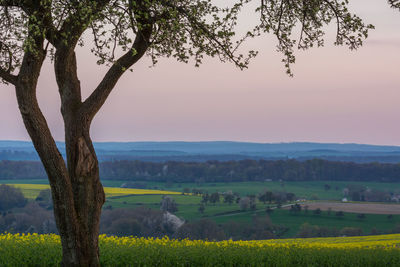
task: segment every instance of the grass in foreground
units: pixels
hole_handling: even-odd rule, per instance
[[[101,266],[400,266],[400,234],[390,235],[355,237],[296,239],[256,241],[226,241],[218,242],[198,241],[161,239],[124,237],[120,238],[114,237],[100,236]],[[20,235],[2,234],[0,238],[0,266],[54,266],[60,263],[61,257],[60,238],[55,235]]]

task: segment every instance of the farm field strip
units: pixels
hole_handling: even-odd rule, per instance
[[[400,204],[396,203],[386,204],[388,203],[370,203],[372,202],[364,203],[359,203],[349,202],[345,203],[337,202],[321,202],[317,201],[315,202],[309,202],[302,204],[303,208],[306,204],[309,209],[313,209],[313,210],[318,208],[322,210],[326,210],[330,209],[333,211],[340,211],[352,213],[380,214],[400,214]]]
[[[106,196],[110,197],[113,196],[134,195],[178,195],[182,194],[180,192],[172,191],[159,190],[145,189],[136,189],[126,188],[108,187],[104,187],[104,190],[106,194]]]
[[[386,192],[394,192],[400,193],[400,183],[365,182],[353,181],[286,181],[283,183],[276,181],[265,182],[255,181],[251,181],[249,182],[217,182],[211,183],[209,182],[200,184],[192,183],[175,183],[167,189],[174,191],[178,191],[182,192],[182,188],[196,188],[208,191],[210,193],[231,191],[240,193],[241,196],[253,194],[257,194],[264,189],[275,192],[288,192],[295,193],[296,197],[310,199],[314,198],[328,200],[341,200],[343,197],[343,189],[351,185],[358,187],[360,186],[364,186],[368,188]],[[157,182],[144,182],[150,187],[165,188],[167,183]],[[104,184],[111,183],[115,183],[118,181],[103,180]],[[325,190],[324,185],[327,184],[331,186],[330,190]],[[124,183],[121,180],[119,184]]]
[[[180,192],[170,191],[159,190],[141,189],[120,188],[108,187],[104,187],[104,192],[105,190],[106,197],[111,197],[129,195],[180,195]],[[41,190],[50,189],[50,186],[45,184],[7,184],[21,189],[25,197],[32,199],[38,195]]]
[[[136,194],[138,195],[133,195],[131,196],[127,195],[120,198],[116,198],[110,199],[110,201],[115,202],[139,203],[148,204],[155,204],[155,203],[159,204],[161,200],[161,194],[156,195],[152,196],[152,194],[145,195],[145,194],[139,195],[141,194]],[[173,192],[178,194],[173,195],[173,199],[179,204],[191,205],[198,205],[200,202],[202,198],[200,196],[186,195],[182,195],[178,192]]]
[[[383,247],[386,248],[398,248],[400,251],[400,234],[390,234],[386,235],[357,236],[349,237],[332,237],[310,238],[303,238],[281,239],[276,239],[257,241],[247,241],[245,242],[252,243],[268,245],[286,245],[288,244],[303,247],[312,247],[314,246],[319,247],[340,248],[344,249],[349,248],[370,248],[370,249]]]
[[[197,240],[176,240],[165,237],[160,239],[152,238],[120,237],[101,235],[99,243],[100,247],[100,258],[101,266],[350,266],[400,266],[400,234],[387,235],[354,237],[296,239],[249,241],[235,241],[231,240],[216,242]],[[60,264],[61,258],[60,238],[56,235],[21,234],[2,234],[0,238],[0,266],[55,266]]]

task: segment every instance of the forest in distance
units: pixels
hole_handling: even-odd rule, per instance
[[[363,181],[386,182],[400,182],[400,164],[378,163],[361,163],[330,161],[320,159],[301,161],[291,159],[289,160],[251,160],[229,161],[185,162],[172,161],[164,162],[124,161],[109,161],[100,163],[100,175],[103,180],[127,180],[136,181],[183,182],[233,182],[256,181],[338,181]],[[32,161],[8,161],[2,160],[0,164],[0,179],[41,179],[46,178],[45,172],[40,162]]]
[[[333,161],[341,161],[361,163],[369,163],[373,162],[388,163],[396,163],[400,162],[400,148],[396,146],[384,146],[360,144],[316,143],[299,142],[289,143],[261,143],[239,142],[220,141],[208,142],[204,141],[202,142],[98,142],[94,143],[97,157],[100,162],[120,160],[134,160],[155,162],[178,161],[192,162],[221,161],[236,161],[248,159],[253,160],[279,160],[296,159],[302,161],[318,158]],[[31,142],[15,141],[4,141],[0,140],[0,160],[35,161],[40,160]],[[57,142],[57,146],[65,160],[65,144],[62,142]]]

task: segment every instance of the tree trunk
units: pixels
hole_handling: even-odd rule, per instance
[[[46,121],[37,102],[36,92],[37,82],[45,55],[44,51],[40,51],[37,55],[25,54],[17,81],[15,85],[18,104],[25,126],[40,157],[48,176],[51,188],[54,206],[54,211],[57,227],[60,233],[63,253],[62,266],[100,266],[99,259],[98,240],[101,209],[105,199],[104,191],[99,179],[98,161],[89,134],[90,120],[79,112],[79,105],[74,106],[68,101],[70,94],[68,88],[63,88],[64,95],[62,109],[64,118],[67,159],[67,166],[56,145]],[[76,90],[81,88],[70,88]]]
[[[67,22],[65,27],[70,27],[72,36],[52,38],[52,43],[56,48],[54,59],[55,74],[61,100],[61,112],[64,119],[67,166],[56,145],[46,121],[39,107],[36,95],[36,88],[42,65],[47,53],[44,48],[45,34],[37,34],[36,27],[29,28],[29,35],[33,41],[31,49],[25,51],[18,76],[13,76],[9,79],[15,84],[18,104],[25,126],[29,134],[43,164],[50,182],[54,206],[54,211],[57,227],[60,233],[63,253],[62,266],[100,266],[99,257],[98,240],[101,209],[105,201],[104,191],[99,178],[99,170],[97,157],[90,136],[90,125],[93,118],[105,101],[122,74],[140,59],[144,55],[150,44],[150,37],[153,29],[150,21],[144,21],[143,25],[147,25],[137,33],[132,48],[117,60],[88,98],[82,103],[80,82],[78,78],[76,56],[74,50],[79,38],[85,29],[84,24],[78,25]],[[100,1],[99,9],[109,1]],[[30,23],[35,26],[36,20],[31,19]]]
[[[99,258],[98,241],[100,221],[101,209],[105,201],[105,197],[102,185],[99,178],[99,173],[98,162],[87,127],[82,127],[78,121],[66,122],[66,144],[68,171],[72,186],[72,190],[74,198],[74,205],[77,217],[77,232],[67,232],[65,236],[71,236],[75,241],[74,247],[65,247],[63,243],[63,266],[99,266]],[[70,261],[74,259],[68,256],[71,252],[76,255],[77,263]]]
[[[62,266],[99,266],[99,259],[98,240],[101,209],[105,199],[103,188],[99,178],[98,162],[88,131],[84,131],[71,122],[66,130],[67,135],[66,144],[68,170],[65,165],[64,160],[58,150],[47,126],[45,119],[37,105],[29,106],[20,103],[20,109],[26,126],[44,166],[50,182],[54,206],[54,213],[58,229],[60,233],[63,253]],[[28,91],[26,86],[21,85],[16,87],[19,93]],[[24,97],[18,97],[19,102],[23,102]]]
[[[98,240],[101,210],[102,206],[105,201],[105,197],[103,188],[99,178],[98,160],[90,137],[90,126],[92,118],[87,113],[82,111],[81,92],[80,82],[77,76],[76,54],[72,51],[67,49],[61,49],[56,52],[55,65],[55,72],[61,98],[62,105],[61,109],[64,121],[65,133],[65,140],[68,175],[71,182],[71,188],[74,201],[74,208],[76,215],[76,231],[71,231],[64,234],[66,240],[72,239],[75,243],[71,246],[67,246],[67,242],[63,242],[63,266],[99,266],[99,259]],[[64,223],[68,225],[69,221],[60,221],[60,225]]]

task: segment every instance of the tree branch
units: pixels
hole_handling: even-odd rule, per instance
[[[9,47],[1,41],[0,42],[0,53],[3,49],[4,46],[6,51],[7,50],[9,56],[8,61],[8,68],[6,69],[2,69],[4,68],[0,67],[0,77],[5,81],[15,85],[17,80],[17,76],[14,75],[10,72],[12,72],[13,54]]]
[[[172,2],[167,0],[163,0],[165,1],[161,1],[161,4],[169,8],[173,9],[187,19],[193,29],[201,30],[207,40],[215,46],[219,47],[226,58],[232,62],[241,69],[247,68],[246,67],[235,54],[235,52],[238,48],[240,44],[244,41],[244,39],[248,37],[248,34],[238,42],[236,48],[232,50],[219,40],[218,35],[214,32],[210,30],[204,22],[200,21],[194,17],[191,13],[182,6],[179,6]]]
[[[14,85],[16,84],[18,77],[18,76],[12,74],[8,71],[7,71],[2,68],[0,68],[0,77],[5,81]]]
[[[400,11],[400,0],[388,0],[389,3],[392,8],[399,9]]]
[[[124,72],[137,62],[145,53],[150,45],[150,39],[152,32],[152,26],[148,24],[148,27],[144,29],[137,34],[134,42],[130,50],[118,59],[114,64],[108,71],[100,83],[90,96],[85,100],[82,106],[82,111],[87,114],[90,120],[92,119],[104,103],[114,87]]]
[[[60,36],[60,34],[57,29],[57,28],[54,24],[52,14],[51,5],[47,5],[49,6],[43,6],[41,12],[43,15],[43,24],[46,30],[45,31],[45,35],[47,40],[55,47]]]
[[[0,0],[0,6],[7,7],[23,7],[25,1],[23,0]]]
[[[57,82],[62,103],[62,107],[61,110],[65,121],[75,119],[75,112],[80,109],[82,103],[80,82],[78,78],[76,57],[75,50],[76,45],[79,39],[87,28],[95,15],[102,10],[109,1],[110,0],[104,1],[91,1],[91,5],[89,5],[88,9],[81,9],[77,2],[72,4],[77,4],[76,10],[70,13],[66,19],[62,23],[59,31],[56,26],[54,31],[45,36],[53,45],[56,49],[54,57],[55,61],[54,65]],[[52,25],[53,24],[49,18],[48,24]]]
[[[59,36],[65,36],[63,40],[58,40],[54,47],[59,48],[63,47],[68,49],[69,51],[73,51],[77,43],[83,32],[87,29],[89,25],[94,16],[100,12],[111,0],[97,0],[92,2],[92,9],[79,10],[79,8],[77,8],[76,12],[69,15],[64,21],[58,33]],[[80,2],[76,1],[78,3]],[[90,10],[90,12],[87,11]]]

